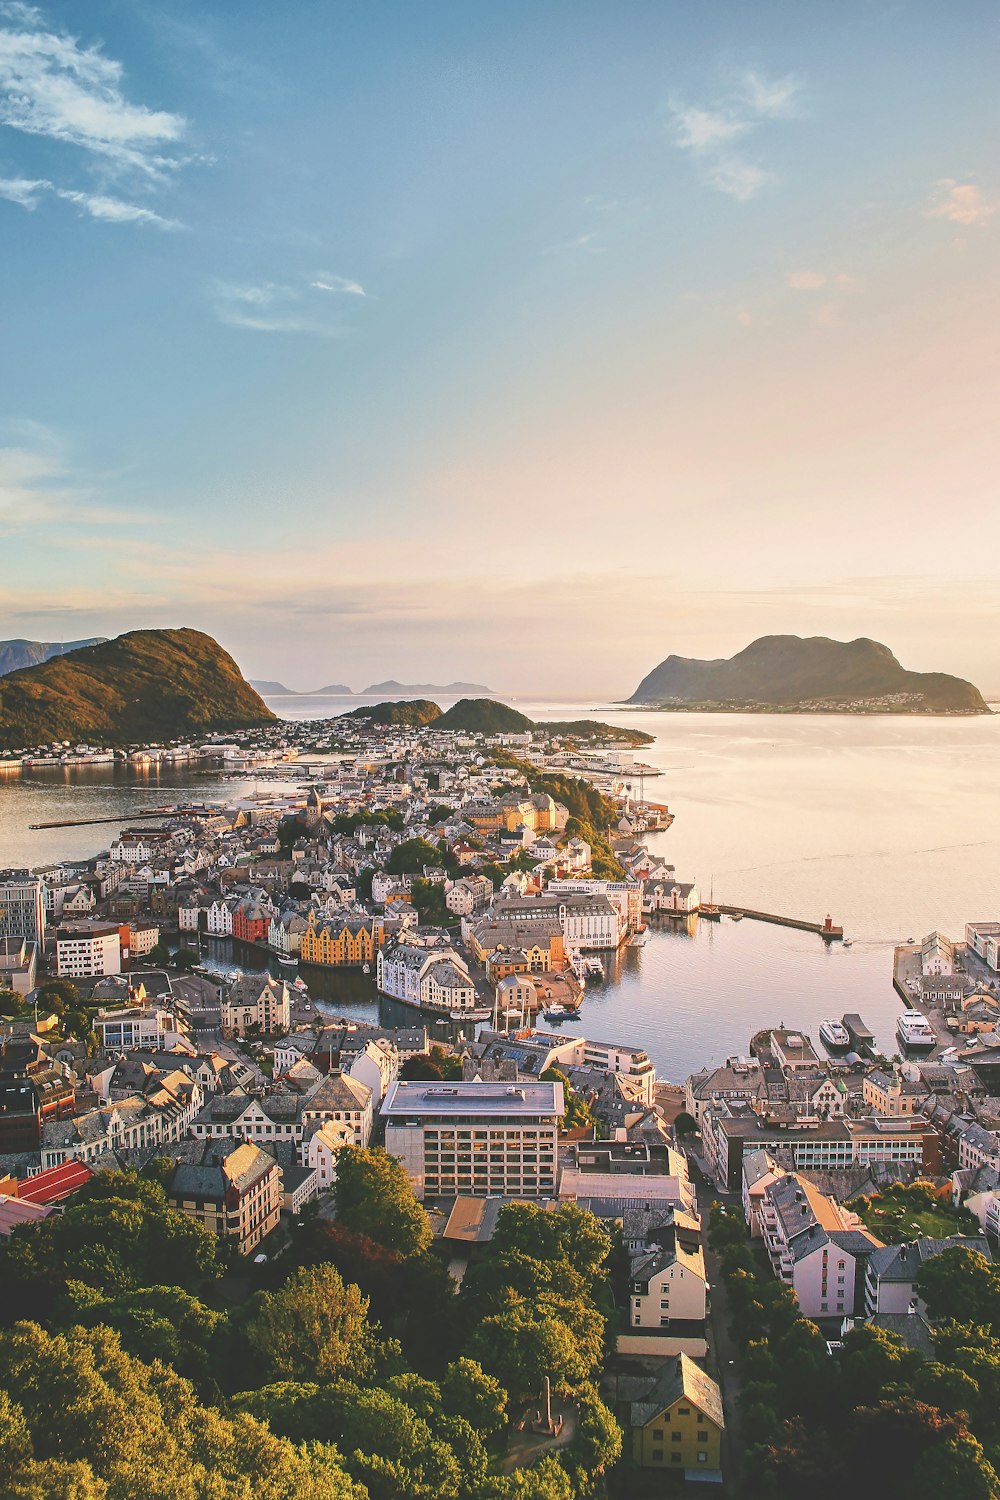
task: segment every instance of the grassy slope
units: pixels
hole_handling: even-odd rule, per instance
[[[79,739],[114,744],[165,739],[197,731],[244,728],[275,721],[275,717],[243,677],[235,661],[209,636],[191,629],[134,631],[109,642],[71,653],[9,675],[0,681],[0,741],[7,746],[30,746],[60,739]]]

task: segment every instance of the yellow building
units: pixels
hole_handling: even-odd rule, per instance
[[[926,1089],[919,1085],[914,1085],[897,1073],[888,1074],[880,1070],[872,1070],[863,1079],[863,1096],[865,1104],[873,1114],[894,1117],[910,1116],[917,1113],[927,1093]]]
[[[722,1480],[721,1444],[725,1421],[719,1385],[688,1356],[680,1354],[665,1361],[661,1372],[642,1389],[630,1391],[629,1410],[633,1459],[641,1467],[668,1470],[692,1479]]]
[[[565,964],[565,952],[562,930],[557,918],[537,918],[526,922],[498,921],[485,917],[470,931],[470,946],[476,961],[486,966],[490,978],[495,982],[508,974],[522,972],[539,973],[562,970]]]
[[[317,919],[315,913],[310,913],[307,928],[301,939],[300,957],[302,962],[333,967],[356,966],[374,962],[378,951],[385,943],[385,930],[383,920],[374,916],[370,921],[340,917],[327,920]]]

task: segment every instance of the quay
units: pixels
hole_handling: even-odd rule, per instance
[[[826,941],[843,941],[843,928],[832,923],[828,916],[822,923],[753,910],[746,907],[728,905],[717,903],[719,913],[731,916],[741,916],[749,919],[814,933],[820,936]]]
[[[28,825],[30,831],[34,831],[101,824],[126,824],[137,818],[162,818],[173,815],[180,810],[175,808],[156,808],[154,809],[142,809],[115,816],[66,820],[49,821]]]
[[[872,1053],[875,1047],[875,1038],[873,1034],[867,1027],[858,1013],[847,1013],[842,1016],[842,1022],[850,1037],[854,1050],[860,1054],[865,1052]]]

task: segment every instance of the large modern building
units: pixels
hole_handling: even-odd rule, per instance
[[[36,942],[41,950],[45,935],[45,893],[42,879],[27,870],[8,869],[0,871],[0,937],[24,938]]]
[[[562,1083],[536,1081],[509,1085],[478,1082],[437,1083],[398,1081],[391,1086],[381,1112],[386,1124],[385,1148],[403,1161],[419,1198],[492,1195],[533,1198],[555,1198],[558,1172],[558,1133],[564,1106]]]
[[[66,924],[58,929],[56,943],[57,971],[59,977],[70,980],[113,975],[121,972],[121,932],[118,925],[99,922],[80,921]]]

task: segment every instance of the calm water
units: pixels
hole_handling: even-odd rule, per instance
[[[852,948],[826,947],[818,937],[750,922],[669,924],[662,918],[644,948],[624,950],[605,983],[589,987],[581,1019],[590,1035],[646,1045],[662,1076],[680,1079],[702,1064],[744,1049],[753,1030],[782,1021],[816,1033],[822,1017],[859,1010],[885,1049],[895,1050],[893,1027],[899,1005],[891,985],[891,944],[937,927],[957,937],[965,921],[1000,916],[1000,716],[978,719],[899,719],[852,717],[658,714],[584,705],[518,702],[518,708],[542,721],[589,715],[653,732],[657,741],[636,754],[665,774],[645,781],[646,796],[669,804],[677,821],[650,843],[722,901],[819,920],[828,910],[854,940]],[[38,864],[58,858],[82,857],[106,846],[116,826],[28,833],[28,823],[64,817],[108,815],[127,820],[137,809],[184,797],[228,801],[253,785],[182,771],[128,778],[103,770],[46,774],[0,783],[0,863]],[[314,991],[344,1013],[374,1017],[380,1004],[361,975],[329,976]],[[275,711],[297,719],[337,711],[338,700],[273,700]],[[227,948],[215,955],[221,968],[235,961]]]

